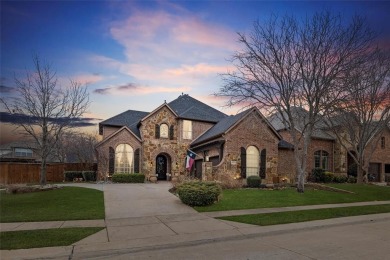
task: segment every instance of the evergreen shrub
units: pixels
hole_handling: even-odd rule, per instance
[[[222,191],[221,187],[216,183],[214,182],[190,181],[178,185],[177,189],[177,193],[182,202],[187,205],[192,206],[205,206],[213,204],[216,201],[218,201]]]
[[[112,177],[112,181],[118,183],[144,183],[145,179],[145,175],[140,173],[131,173],[133,174],[125,173],[114,173]]]
[[[261,178],[258,176],[251,176],[247,177],[247,186],[251,188],[259,188],[261,183]]]

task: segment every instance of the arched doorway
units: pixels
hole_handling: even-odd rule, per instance
[[[170,173],[171,168],[170,170],[171,159],[169,155],[164,153],[161,153],[157,155],[156,160],[156,171],[157,179],[160,180],[167,180],[167,173]]]

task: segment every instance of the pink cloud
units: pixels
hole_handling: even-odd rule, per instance
[[[174,88],[170,87],[158,86],[151,87],[141,86],[134,85],[133,83],[129,83],[124,85],[108,87],[96,89],[95,88],[94,93],[104,95],[143,95],[159,93],[168,93],[183,92],[187,92],[191,90],[191,88],[189,87],[178,87]]]
[[[177,76],[194,76],[211,74],[226,73],[228,69],[232,69],[231,67],[225,66],[214,66],[209,64],[201,63],[200,63],[193,66],[187,65],[183,65],[178,68],[169,69],[165,70],[166,73],[170,75]]]
[[[73,80],[82,84],[92,84],[103,80],[105,78],[101,75],[95,74],[85,74],[83,75],[79,75],[75,76],[72,78]]]

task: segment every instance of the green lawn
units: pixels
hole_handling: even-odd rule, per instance
[[[366,201],[381,201],[390,200],[390,187],[382,187],[373,185],[343,184],[332,184],[330,186],[355,192],[355,194],[340,193],[336,192],[311,189],[312,188],[306,188],[304,193],[298,193],[295,188],[288,188],[281,190],[251,189],[224,190],[222,200],[219,202],[209,206],[203,207],[195,207],[196,211],[203,212],[220,211],[245,209],[264,208],[295,206],[340,203],[346,203]]]
[[[65,188],[55,190],[21,194],[9,194],[1,193],[0,208],[0,222],[4,223],[11,222],[53,221],[62,220],[75,220],[98,219],[104,219],[105,215],[104,210],[104,203],[103,192],[99,190],[76,187],[63,187]]]
[[[362,215],[384,213],[390,212],[390,203],[385,205],[358,206],[350,207],[336,208],[322,209],[310,210],[294,211],[273,213],[257,214],[234,216],[221,217],[218,219],[221,219],[238,222],[250,224],[263,226],[272,225],[301,222],[334,218],[353,216]]]
[[[35,248],[46,247],[63,246],[67,246],[72,244],[103,229],[103,227],[89,227],[85,228],[73,228],[51,229],[20,231],[0,232],[0,249],[3,250],[22,249]]]

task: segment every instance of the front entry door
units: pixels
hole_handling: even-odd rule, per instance
[[[157,178],[159,180],[166,180],[167,178],[166,173],[167,175],[167,159],[165,156],[161,155],[160,155],[156,157],[156,174],[158,175]]]

